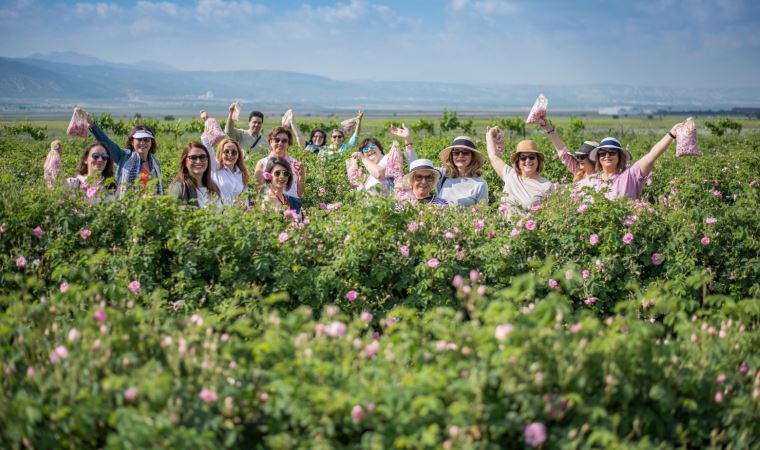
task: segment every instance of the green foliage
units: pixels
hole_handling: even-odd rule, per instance
[[[458,117],[457,111],[449,111],[446,109],[444,109],[440,123],[439,127],[440,127],[442,133],[455,130],[460,127],[460,123]]]
[[[327,138],[329,143],[329,138],[331,130],[336,129],[341,129],[341,125],[337,120],[333,119],[328,121],[299,121],[298,125],[303,134],[308,137],[313,129],[321,129],[328,133]]]
[[[421,118],[410,126],[411,130],[415,133],[419,133],[425,130],[428,134],[433,135],[435,134],[435,125],[433,121],[423,118]]]
[[[516,116],[511,118],[505,118],[497,121],[496,125],[505,130],[509,130],[511,135],[525,137],[526,133],[526,127],[525,120]]]
[[[585,122],[582,118],[578,117],[571,117],[569,121],[567,126],[568,132],[575,134],[579,133],[585,130],[586,126]]]
[[[34,141],[43,141],[47,139],[47,128],[42,126],[36,126],[29,122],[23,122],[11,125],[4,125],[3,128],[6,135],[13,136],[17,136],[23,134],[28,134]]]
[[[737,134],[740,134],[742,128],[742,124],[735,120],[726,117],[722,117],[715,121],[705,121],[704,125],[710,130],[712,134],[719,137],[723,136],[728,130],[736,131]]]

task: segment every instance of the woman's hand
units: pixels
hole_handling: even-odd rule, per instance
[[[357,115],[356,118],[359,121],[361,121],[363,117],[364,113],[362,110],[359,110]]]
[[[204,122],[208,119],[208,115],[206,111],[205,110],[201,110],[200,113],[200,119]]]
[[[234,102],[230,104],[229,108],[229,112],[232,113],[234,112],[236,104],[236,102]]]
[[[496,127],[486,127],[486,138],[489,139],[493,139],[497,137],[500,132],[501,134],[501,130],[498,126]]]
[[[411,134],[411,130],[404,125],[403,122],[401,127],[396,127],[395,125],[391,125],[390,128],[390,132],[395,135],[404,139],[410,138]]]
[[[357,161],[361,161],[362,157],[363,157],[363,153],[359,151],[355,152],[351,155],[351,158],[355,159]]]
[[[549,121],[543,116],[538,119],[538,122],[542,129],[543,129],[548,132],[554,129],[549,123]]]
[[[674,135],[677,135],[678,130],[683,126],[685,125],[685,122],[680,122],[676,124],[671,128],[670,133]]]

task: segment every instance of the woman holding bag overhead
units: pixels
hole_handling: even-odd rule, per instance
[[[99,141],[103,143],[109,150],[116,168],[116,184],[122,192],[137,182],[144,187],[151,181],[156,180],[156,190],[157,194],[163,194],[164,190],[161,178],[161,169],[159,161],[155,156],[156,150],[156,141],[152,130],[147,126],[139,125],[132,128],[128,134],[125,147],[123,149],[117,144],[102,130],[98,124],[93,122],[91,116],[87,115],[90,133]]]

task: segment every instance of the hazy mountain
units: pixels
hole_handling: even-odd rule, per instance
[[[613,85],[578,86],[504,85],[476,85],[447,83],[396,81],[339,81],[320,76],[301,73],[265,70],[212,72],[208,71],[180,71],[148,61],[130,65],[110,63],[97,58],[72,52],[58,52],[24,58],[0,58],[0,108],[4,111],[39,109],[44,110],[67,109],[74,103],[102,110],[139,108],[145,111],[187,111],[199,108],[223,108],[233,99],[262,108],[282,109],[291,106],[300,110],[333,110],[357,108],[404,112],[412,111],[469,110],[497,111],[521,109],[528,110],[539,92],[546,94],[554,111],[579,110],[596,111],[600,108],[631,108],[635,111],[667,109],[714,109],[760,105],[760,89],[714,89],[660,88]]]

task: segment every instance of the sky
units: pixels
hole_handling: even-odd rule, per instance
[[[25,57],[37,52],[74,51],[114,62],[155,61],[184,70],[284,70],[320,75],[339,80],[404,80],[483,84],[541,84],[564,85],[611,84],[699,88],[760,88],[760,0],[575,0],[338,0],[306,1],[302,0],[84,1],[0,0],[0,57]]]

